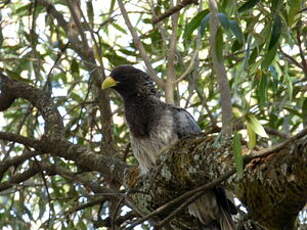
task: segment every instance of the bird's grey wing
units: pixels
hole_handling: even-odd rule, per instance
[[[176,131],[179,138],[180,138],[191,135],[198,134],[202,131],[194,119],[191,114],[184,109],[176,107],[172,107],[175,125],[175,131]]]

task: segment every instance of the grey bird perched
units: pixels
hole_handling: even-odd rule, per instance
[[[120,94],[124,101],[125,115],[130,132],[132,149],[134,155],[138,161],[142,174],[146,174],[151,168],[155,166],[160,153],[165,148],[173,144],[183,137],[200,133],[201,130],[191,115],[184,109],[162,102],[157,95],[154,85],[149,76],[142,71],[131,66],[126,65],[116,67],[111,73],[109,77],[104,80],[101,88],[112,88]],[[189,205],[188,210],[190,214],[198,218],[205,227],[205,229],[212,230],[231,230],[235,229],[231,214],[235,214],[235,207],[226,197],[224,190],[221,188],[217,188],[209,191],[193,203]]]

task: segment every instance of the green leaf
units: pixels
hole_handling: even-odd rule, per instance
[[[290,78],[289,73],[287,65],[285,65],[285,70],[283,74],[284,76],[284,81],[287,86],[288,93],[289,97],[289,100],[292,101],[293,99],[293,83],[291,77]]]
[[[238,42],[238,39],[237,41],[236,39],[232,45],[231,50],[233,53],[236,51],[240,50],[242,47],[242,43]]]
[[[300,0],[294,0],[286,2],[289,4],[289,9],[290,7],[288,15],[288,26],[290,27],[296,22],[299,17],[299,14],[298,13],[301,7],[301,5],[302,1]]]
[[[265,70],[266,69],[267,69],[274,59],[275,58],[278,46],[275,46],[267,52],[261,64],[261,68]]]
[[[229,20],[230,26],[230,28],[232,32],[241,44],[244,42],[244,36],[240,27],[238,23],[236,22],[238,21],[233,20]]]
[[[127,33],[126,29],[125,29],[118,24],[114,23],[110,24],[119,31],[123,33],[123,34],[127,34]]]
[[[112,13],[114,10],[114,8],[116,0],[112,0],[110,6],[109,12]]]
[[[268,81],[268,77],[261,72],[259,69],[256,73],[256,81],[258,82],[256,91],[256,95],[260,105],[262,106],[266,103],[267,99],[267,95]]]
[[[205,35],[204,34],[205,29],[207,28],[209,24],[210,14],[209,12],[202,20],[201,22],[200,29],[199,31],[201,36]]]
[[[218,18],[221,24],[225,29],[226,30],[228,30],[230,26],[230,23],[228,17],[223,13],[218,13]]]
[[[255,47],[251,53],[249,57],[248,64],[250,65],[255,63],[256,59],[257,58],[259,54],[261,49],[263,48],[261,47]]]
[[[274,19],[273,25],[272,28],[271,37],[268,49],[270,50],[271,49],[276,45],[280,37],[281,33],[282,26],[281,17],[277,14]]]
[[[89,20],[89,24],[93,27],[94,23],[94,12],[93,8],[92,1],[87,1],[86,4],[87,8],[86,6],[88,19]]]
[[[273,0],[269,1],[271,2],[271,11],[273,14],[280,9],[281,5],[282,7],[283,0]],[[293,1],[297,1],[295,0],[290,0]]]
[[[187,40],[190,38],[194,30],[200,26],[202,19],[210,12],[208,11],[210,10],[206,9],[197,14],[185,27],[184,33],[183,36],[184,39]]]
[[[6,69],[5,71],[10,78],[14,80],[19,81],[30,84],[31,82],[32,84],[32,81],[28,79],[26,79],[20,76],[21,75],[13,71]]]
[[[108,53],[104,55],[112,64],[112,65],[116,66],[126,64],[130,64],[128,63],[133,64],[125,58],[116,54],[117,53],[110,53],[112,52]]]
[[[2,26],[0,29],[0,48],[2,48],[2,46],[4,39],[2,30]]]
[[[240,7],[239,6],[238,12],[240,12],[240,13],[249,9],[250,9],[256,5],[260,0],[250,0],[246,2]]]
[[[284,109],[293,114],[301,118],[302,118],[302,114],[299,110],[295,109],[293,109],[293,108],[288,106],[284,106]]]
[[[144,22],[142,23],[148,24],[152,24],[152,19],[148,18],[146,18],[142,20]]]
[[[265,131],[263,127],[254,115],[250,114],[249,113],[246,117],[246,120],[248,124],[249,124],[251,129],[257,134],[262,137],[264,137],[268,138],[268,136]]]
[[[307,127],[307,97],[306,97],[303,102],[302,109],[303,126],[306,127]]]
[[[73,59],[71,65],[71,71],[73,76],[79,76],[79,63],[75,60],[77,59]]]
[[[221,28],[219,27],[217,31],[216,38],[216,52],[217,58],[219,62],[222,62],[223,58],[223,33]]]
[[[135,51],[131,51],[127,49],[123,48],[120,48],[119,51],[124,54],[130,56],[134,56],[134,57],[138,55]]]
[[[232,144],[234,154],[235,166],[239,176],[241,177],[243,174],[243,158],[241,153],[242,153],[241,139],[241,135],[237,132],[236,132],[233,139],[233,146]]]
[[[253,149],[256,145],[256,134],[253,130],[250,123],[248,122],[246,122],[247,132],[249,141],[248,139],[248,145],[249,149]]]

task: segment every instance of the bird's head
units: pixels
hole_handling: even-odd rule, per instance
[[[126,65],[115,67],[110,74],[110,76],[105,79],[102,84],[102,89],[111,88],[115,90],[124,98],[128,97],[132,95],[146,96],[151,95],[156,95],[156,92],[153,81],[150,79],[149,75],[142,71],[132,66]]]

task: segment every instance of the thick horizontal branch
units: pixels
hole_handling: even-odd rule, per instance
[[[221,185],[234,193],[246,207],[251,219],[260,223],[265,227],[272,230],[282,229],[285,225],[288,229],[292,229],[298,213],[304,206],[307,200],[305,192],[307,189],[307,170],[306,166],[307,160],[306,156],[307,148],[307,135],[304,129],[301,133],[291,138],[287,145],[280,144],[275,148],[269,148],[269,153],[252,160],[246,165],[243,176],[234,175],[224,181]],[[136,202],[142,199],[142,204],[138,203],[141,209],[147,214],[160,207],[184,193],[186,191],[199,186],[216,180],[235,168],[233,159],[231,138],[222,140],[218,142],[215,137],[207,137],[199,136],[185,139],[178,143],[161,155],[161,163],[157,168],[151,171],[149,177],[141,182],[135,179],[135,175],[127,176],[126,183],[131,188],[137,187],[145,193],[141,194],[135,194],[131,197]],[[184,218],[184,214],[178,214],[174,220],[178,224]],[[183,223],[187,224],[186,219]]]
[[[9,158],[5,160],[0,163],[0,181],[3,176],[4,173],[12,166],[16,166],[20,164],[34,156],[38,155],[41,153],[34,151],[28,151],[23,154],[19,156],[14,156],[16,157]]]
[[[65,140],[46,137],[44,137],[40,140],[30,138],[15,134],[3,132],[0,132],[0,139],[19,143],[31,148],[33,148],[37,151],[43,153],[49,153],[55,156],[63,157],[65,159],[74,161],[76,164],[82,168],[88,169],[102,173],[103,176],[121,182],[123,179],[125,169],[128,167],[125,163],[120,160],[116,158],[94,153],[94,152],[83,146],[71,143]]]
[[[24,173],[17,174],[13,176],[6,182],[0,183],[0,191],[3,191],[8,189],[25,181],[31,178],[37,174],[41,169],[38,167],[33,165],[28,169],[23,172]]]
[[[19,81],[15,81],[10,79],[2,73],[0,71],[0,82],[1,88],[4,88],[5,90],[1,92],[2,99],[7,97],[22,98],[27,100],[40,111],[46,123],[45,129],[46,135],[50,135],[56,137],[63,136],[64,132],[64,128],[61,116],[54,104],[52,99],[47,95],[47,93],[42,90],[36,88],[23,82]],[[7,102],[2,100],[0,102],[0,107]]]

